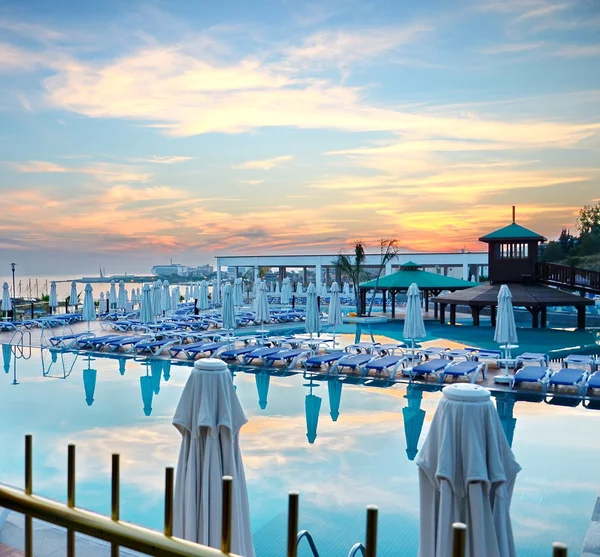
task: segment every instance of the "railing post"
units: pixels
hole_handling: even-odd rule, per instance
[[[113,454],[112,457],[111,484],[111,519],[116,522],[118,522],[120,518],[120,458],[119,454]],[[113,542],[111,545],[111,557],[119,557],[119,546]]]
[[[378,507],[374,505],[369,505],[367,508],[367,523],[366,528],[365,551],[365,557],[376,557],[377,543],[377,529]]]
[[[465,557],[466,543],[466,532],[467,528],[466,524],[457,522],[452,524],[453,532],[453,538],[452,557]]]
[[[174,469],[171,467],[167,467],[165,471],[165,505],[164,528],[164,535],[171,538],[173,534],[173,502],[174,480]]]
[[[231,540],[231,525],[232,503],[232,484],[233,480],[232,476],[223,476],[222,481],[222,521],[221,544],[221,551],[226,554],[230,554]]]
[[[567,545],[563,543],[559,542],[555,542],[554,544],[553,542],[553,557],[567,557]]]
[[[32,434],[25,435],[25,495],[32,495]],[[31,516],[25,515],[25,557],[33,557],[33,525]]]
[[[76,466],[75,445],[69,443],[68,447],[67,494],[67,504],[69,508],[75,508],[75,480]],[[72,528],[67,531],[67,557],[75,557],[75,532]]]
[[[288,509],[288,526],[287,549],[287,557],[297,557],[297,539],[299,515],[299,492],[289,492]]]

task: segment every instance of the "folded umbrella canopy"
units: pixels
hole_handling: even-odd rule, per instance
[[[419,557],[450,557],[452,553],[452,522],[465,522],[467,526],[466,546],[471,557],[516,557],[509,512],[510,503],[516,477],[520,469],[509,446],[497,413],[490,399],[490,391],[476,385],[458,383],[444,388],[444,396],[438,406],[425,441],[416,461],[419,471],[420,499],[420,538]]]
[[[146,283],[143,287],[142,294],[140,313],[140,321],[143,323],[148,323],[152,322],[154,318],[154,314],[152,306],[152,296],[150,288],[150,285]]]
[[[1,309],[6,315],[12,310],[12,301],[10,297],[9,290],[8,282],[4,282],[3,287]]]
[[[497,317],[494,337],[494,341],[505,347],[505,358],[511,358],[510,345],[518,343],[518,339],[512,302],[512,295],[507,285],[501,285],[497,299]]]
[[[238,307],[243,305],[243,283],[242,278],[239,277],[235,279],[233,295],[234,301],[234,306]]]
[[[304,293],[303,288],[302,282],[300,281],[298,281],[296,287],[296,292],[294,292],[298,295],[302,295]]]
[[[266,285],[263,280],[258,284],[257,296],[255,302],[255,316],[256,320],[263,325],[271,321],[269,304],[267,294]]]
[[[314,283],[310,283],[307,290],[307,300],[306,313],[305,328],[306,332],[310,334],[311,338],[314,333],[320,333],[320,313],[318,308],[316,291]]]
[[[153,313],[154,317],[158,317],[162,315],[162,281],[159,280],[155,281],[152,293],[152,305]]]
[[[224,286],[222,310],[222,328],[228,331],[235,329],[237,325],[236,320],[234,303],[233,298],[233,287],[228,281]]]
[[[216,278],[213,282],[212,291],[212,296],[211,300],[214,305],[219,304],[221,300],[220,295],[220,287],[221,285],[217,282]]]
[[[118,308],[123,310],[127,310],[127,297],[125,289],[125,285],[123,280],[119,280],[119,287],[117,301],[117,306]]]
[[[407,340],[411,340],[411,346],[414,354],[414,346],[415,340],[426,338],[426,333],[421,308],[421,303],[420,292],[416,283],[412,283],[409,287],[407,295],[407,299],[405,319],[403,331],[403,338]]]
[[[162,284],[161,301],[161,310],[165,313],[172,309],[172,300],[170,292],[169,284],[169,280],[164,280]]]
[[[199,309],[204,310],[208,309],[209,305],[208,298],[208,284],[206,280],[202,280],[200,284]]]
[[[93,290],[91,284],[87,283],[85,289],[84,301],[82,311],[82,317],[84,321],[87,321],[88,325],[88,332],[90,329],[90,322],[96,320],[96,310],[93,297]]]
[[[219,549],[221,543],[222,495],[222,476],[227,475],[233,477],[231,547],[231,553],[247,557],[255,557],[251,534],[248,496],[239,440],[240,429],[247,421],[234,387],[231,374],[226,364],[220,360],[208,358],[196,362],[184,388],[173,419],[173,424],[181,434],[182,440],[177,465],[174,504],[173,531],[175,536]]]
[[[328,318],[328,324],[332,326],[333,334],[333,346],[336,347],[335,336],[336,326],[343,323],[343,318],[340,299],[340,291],[337,282],[333,282],[331,286],[331,294],[329,303]]]
[[[71,286],[69,300],[69,305],[73,306],[77,306],[79,304],[78,299],[76,283],[75,281],[72,281]]]
[[[50,286],[49,301],[49,307],[52,308],[51,311],[59,305],[58,303],[57,292],[56,282],[52,281]]]
[[[112,280],[110,284],[109,299],[109,305],[111,310],[117,308],[118,304],[118,300],[116,290],[116,285],[114,280]]]

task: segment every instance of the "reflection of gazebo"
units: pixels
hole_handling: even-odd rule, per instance
[[[473,287],[475,283],[448,276],[421,270],[419,264],[408,262],[400,266],[399,270],[392,274],[380,277],[378,285],[376,279],[359,285],[362,302],[362,307],[366,308],[366,295],[368,290],[373,290],[377,285],[377,290],[381,291],[383,296],[383,310],[385,314],[387,293],[391,294],[391,317],[395,318],[395,295],[401,292],[406,292],[412,283],[416,283],[423,294],[425,302],[425,311],[429,311],[429,295],[438,296],[443,290],[454,291],[467,289]]]

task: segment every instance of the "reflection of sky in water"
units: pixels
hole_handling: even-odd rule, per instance
[[[415,453],[406,443],[414,443],[419,426],[423,425],[419,447],[425,436],[440,394],[427,392],[407,395],[406,387],[375,388],[324,381],[312,381],[312,400],[308,381],[300,375],[283,377],[237,372],[234,378],[238,393],[250,421],[242,431],[242,446],[249,488],[256,547],[261,556],[284,554],[285,514],[288,490],[301,491],[301,527],[311,530],[322,553],[344,555],[353,543],[364,538],[365,505],[374,503],[380,506],[380,556],[415,555],[418,539],[418,494],[416,466],[406,457]],[[67,354],[52,359],[50,353],[43,356],[47,377],[42,377],[39,352],[34,352],[30,361],[17,361],[17,385],[13,385],[13,365],[0,373],[0,481],[23,486],[23,435],[34,433],[34,488],[37,493],[64,501],[66,496],[66,454],[69,441],[78,444],[77,502],[80,506],[104,513],[109,513],[110,454],[119,451],[122,461],[122,518],[161,530],[164,466],[175,466],[180,438],[170,421],[190,368],[160,362],[147,366],[134,360],[99,358],[90,361]],[[551,540],[560,539],[568,542],[574,551],[578,552],[590,519],[600,481],[600,470],[593,466],[600,456],[600,450],[594,442],[600,422],[600,412],[519,402],[512,411],[516,420],[513,448],[523,470],[517,480],[512,509],[519,556],[549,555]]]

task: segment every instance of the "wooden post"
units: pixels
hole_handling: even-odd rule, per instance
[[[387,292],[384,288],[382,291],[381,289],[382,295],[382,311],[384,315],[386,312],[387,307],[386,304],[386,292]]]
[[[447,304],[444,303],[440,303],[440,324],[444,325],[445,323],[445,309]]]
[[[539,326],[539,321],[538,316],[539,318],[539,308],[533,306],[530,310],[532,317],[532,328],[538,328]]]
[[[396,307],[396,293],[395,289],[390,291],[391,297],[391,317],[394,318],[396,317],[395,313]]]
[[[491,326],[494,327],[496,326],[497,306],[493,304],[490,307]]]
[[[438,319],[438,303],[436,302],[434,302],[434,319]]]
[[[429,290],[427,289],[426,288],[424,292],[425,296],[425,312],[428,312],[429,310]]]
[[[548,307],[544,306],[541,308],[540,317],[540,324],[541,328],[546,328],[547,326],[547,308]]]
[[[577,306],[577,328],[580,329],[585,329],[586,323],[586,307],[582,305],[581,306]]]
[[[456,304],[451,304],[450,307],[450,324],[452,325],[456,325]]]
[[[480,315],[481,307],[477,306],[471,306],[471,310],[473,322],[473,326],[479,326],[480,324]]]

